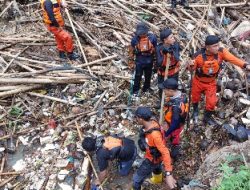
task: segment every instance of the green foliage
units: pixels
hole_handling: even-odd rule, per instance
[[[230,166],[230,163],[236,160],[240,160],[241,162],[242,157],[238,156],[233,157],[231,156],[229,157],[228,157],[226,162],[222,164],[220,169],[223,173],[223,175],[221,183],[218,187],[214,188],[214,190],[250,190],[250,168],[242,165],[239,167],[238,168]]]
[[[17,118],[21,116],[23,113],[23,109],[16,106],[13,106],[9,112],[10,115],[14,117],[18,117]]]

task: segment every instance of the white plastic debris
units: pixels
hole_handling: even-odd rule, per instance
[[[61,189],[64,190],[73,190],[73,188],[69,185],[65,183],[60,183],[58,184]]]
[[[53,141],[53,140],[51,136],[46,136],[44,137],[40,137],[40,143],[41,145],[49,143],[52,143]]]
[[[232,90],[229,89],[225,89],[223,95],[224,98],[229,100],[232,99],[234,94]]]
[[[89,125],[92,127],[96,126],[95,125],[97,116],[95,115],[94,115],[90,117],[89,121]]]
[[[234,37],[239,36],[245,32],[249,31],[250,29],[250,21],[246,20],[244,21],[243,22],[239,24],[239,26],[235,28],[231,34],[231,37]]]
[[[241,119],[243,123],[243,124],[248,125],[250,124],[250,119],[245,118],[241,118]]]
[[[248,106],[250,105],[250,101],[246,99],[242,98],[239,98],[239,102],[245,105],[249,105]]]
[[[46,144],[46,146],[40,151],[44,152],[50,150],[60,149],[59,148],[59,146],[55,144]]]
[[[24,146],[27,146],[29,144],[28,141],[28,137],[24,138],[23,136],[19,136],[18,139],[21,141]]]
[[[57,177],[59,181],[63,181],[69,173],[69,171],[67,170],[62,170],[58,173]]]
[[[21,171],[25,169],[27,165],[25,161],[22,159],[21,159],[17,161],[16,162],[12,167],[15,171]]]
[[[250,119],[250,107],[249,107],[247,112],[246,115],[247,118]]]
[[[65,159],[58,159],[55,165],[56,167],[63,168],[67,166],[69,162],[69,160]]]
[[[4,147],[0,147],[0,152],[6,151],[5,150],[5,148]]]
[[[191,31],[195,29],[195,26],[193,24],[189,23],[188,24],[186,28]]]

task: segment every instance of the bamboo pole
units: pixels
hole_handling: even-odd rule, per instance
[[[81,65],[75,67],[80,68],[88,66],[97,64],[102,63],[103,65],[103,62],[109,60],[113,59],[117,57],[116,53],[115,55],[112,55],[101,59],[97,60],[87,63],[86,63],[82,65]]]
[[[3,92],[0,92],[0,98],[4,98],[9,96],[23,92],[24,92],[36,89],[42,87],[42,85],[36,85],[34,86],[21,86],[15,89]]]
[[[71,17],[67,8],[65,8],[65,11],[69,20],[71,26],[77,41],[81,52],[83,57],[86,64],[88,63],[88,61],[85,54],[81,44],[80,40],[73,24],[73,21]],[[93,75],[93,74],[89,66],[87,67],[89,72],[92,77]]]
[[[55,101],[66,104],[70,105],[74,105],[73,106],[77,104],[75,103],[69,102],[69,101],[54,97],[49,96],[36,93],[32,92],[27,93],[32,96],[36,96],[41,98],[45,98],[50,100]]]
[[[165,94],[163,89],[162,93],[161,102],[160,117],[159,122],[161,126],[163,123],[163,112],[164,106]],[[164,81],[165,80],[168,78],[168,74],[170,62],[170,56],[171,56],[168,52],[167,57],[167,61],[165,71]]]

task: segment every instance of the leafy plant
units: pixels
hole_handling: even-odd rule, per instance
[[[230,163],[236,160],[240,160],[240,162],[242,158],[239,156],[234,157],[230,156],[231,157],[228,157],[226,162],[221,165],[220,169],[223,173],[222,181],[218,187],[214,188],[214,190],[249,190],[250,188],[250,168],[246,166],[242,165],[239,167],[238,168],[230,166]]]

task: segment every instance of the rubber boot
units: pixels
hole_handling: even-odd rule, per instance
[[[162,172],[159,174],[152,173],[152,177],[150,178],[150,182],[153,184],[158,184],[162,183],[163,179],[163,176]]]
[[[176,0],[172,0],[171,3],[171,9],[176,9],[177,4]]]
[[[77,54],[73,52],[72,53],[68,53],[68,58],[71,60],[75,60],[79,58],[80,56]]]
[[[213,126],[217,124],[215,120],[213,119],[212,115],[214,112],[215,111],[210,111],[206,110],[204,116],[204,123],[208,124],[209,125]]]
[[[59,58],[63,59],[67,59],[67,57],[64,51],[59,51]]]
[[[193,106],[193,121],[195,126],[196,126],[198,125],[198,121],[199,117],[198,119],[199,115],[199,110],[198,103],[194,103]]]

